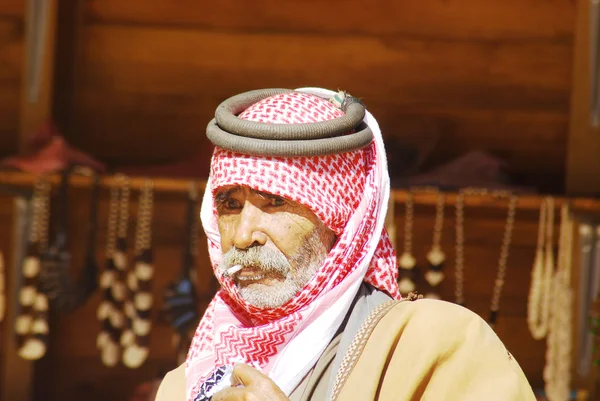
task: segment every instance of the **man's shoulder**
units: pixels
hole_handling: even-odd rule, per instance
[[[436,322],[441,322],[448,323],[448,321],[469,321],[484,322],[479,315],[464,307],[454,303],[442,300],[428,299],[421,299],[411,300],[407,299],[405,300],[396,301],[390,309],[389,313],[396,314],[407,314],[412,319],[419,323],[422,320],[429,323]]]
[[[345,357],[345,367],[340,380],[334,388],[340,396],[337,400],[374,399],[373,394],[379,394],[379,400],[446,399],[493,400],[497,401],[536,400],[522,370],[491,327],[479,315],[461,306],[440,300],[419,299],[415,300],[389,301],[373,311],[356,337],[355,346],[350,348]],[[401,386],[398,380],[399,376],[403,378]]]
[[[185,401],[185,364],[181,364],[180,366],[166,374],[161,383],[156,397],[156,401]]]
[[[464,307],[450,302],[430,299],[418,299],[416,300],[408,300],[394,301],[387,303],[387,307],[379,318],[374,330],[386,332],[391,335],[401,332],[420,332],[425,336],[434,336],[438,342],[444,337],[449,341],[460,341],[475,334],[479,335],[484,334],[496,336],[491,328],[479,315]],[[445,334],[440,336],[441,332]]]

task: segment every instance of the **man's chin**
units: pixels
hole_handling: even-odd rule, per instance
[[[267,282],[255,282],[238,286],[240,297],[253,306],[263,309],[273,309],[281,306],[293,297],[299,290],[279,281],[265,283]]]

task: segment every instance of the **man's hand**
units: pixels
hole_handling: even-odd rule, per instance
[[[239,364],[234,367],[232,378],[232,387],[221,390],[212,397],[212,401],[289,401],[288,397],[280,389],[271,379],[249,365]]]

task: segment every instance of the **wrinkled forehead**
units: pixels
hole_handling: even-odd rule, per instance
[[[246,185],[230,185],[226,186],[222,186],[212,191],[215,202],[222,201],[232,197],[237,196],[243,195],[247,192],[252,196],[260,198],[270,199],[277,198],[286,198],[281,196],[267,192],[258,190],[254,188],[250,187]],[[286,199],[291,202],[296,203],[291,199]],[[300,205],[298,206],[305,207]]]

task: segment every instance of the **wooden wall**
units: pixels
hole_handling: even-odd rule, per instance
[[[454,0],[377,0],[367,3],[355,0],[284,2],[225,0],[206,5],[194,0],[61,0],[55,105],[56,120],[70,142],[115,167],[136,167],[196,157],[196,175],[207,176],[210,148],[203,131],[219,102],[233,94],[255,88],[314,86],[344,89],[362,98],[381,124],[385,138],[416,143],[431,132],[421,132],[418,127],[431,127],[442,136],[429,166],[439,165],[469,150],[483,148],[504,159],[543,190],[561,191],[564,179],[575,1],[571,0],[510,0],[500,1]],[[52,316],[52,343],[48,356],[37,364],[35,399],[86,400],[124,399],[138,381],[149,379],[174,363],[168,326],[159,322],[152,335],[152,355],[142,370],[103,368],[94,344],[98,326],[95,319],[98,295],[71,316]],[[525,322],[526,299],[536,235],[537,214],[518,211],[498,332],[534,384],[541,384],[545,344],[530,339]],[[18,112],[23,51],[23,0],[0,0],[0,157],[17,151]],[[466,209],[466,290],[468,306],[485,317],[487,313],[505,217],[504,209]],[[155,288],[156,298],[180,268],[185,197],[161,195],[157,203],[155,238],[158,273]],[[71,210],[71,246],[74,262],[83,258],[87,191],[75,191],[81,207]],[[433,209],[417,206],[414,247],[422,265],[431,239]],[[442,243],[452,268],[454,236],[452,213],[449,209]],[[200,238],[201,291],[209,291],[205,242]],[[452,300],[452,275],[444,285],[444,296]],[[398,229],[398,244],[401,252],[402,230]],[[106,224],[106,201],[101,216]],[[403,223],[399,207],[397,223]]]
[[[72,125],[64,123],[69,141],[114,165],[158,163],[210,152],[203,131],[219,102],[231,95],[253,88],[315,86],[344,89],[363,98],[382,126],[384,135],[413,143],[432,130],[441,133],[440,143],[428,166],[445,162],[471,149],[483,148],[505,159],[528,180],[546,190],[561,190],[564,176],[574,14],[574,1],[518,0],[497,1],[457,0],[378,0],[365,5],[363,1],[347,0],[272,3],[267,1],[224,0],[207,6],[198,1],[138,0],[100,0],[83,2],[77,47],[79,61],[73,78]],[[203,157],[197,174],[207,175],[207,161]],[[429,132],[418,131],[427,125]]]
[[[0,0],[0,154],[5,155],[17,152],[18,145],[19,111],[22,67],[24,54],[24,0]]]
[[[8,295],[12,290],[11,282],[14,276],[10,270],[10,266],[11,260],[15,252],[15,248],[13,244],[13,229],[15,222],[13,213],[15,209],[12,197],[0,196],[0,227],[3,227],[0,231],[0,251],[3,255],[5,266],[5,291]],[[6,344],[8,343],[6,336],[10,334],[10,330],[12,314],[10,312],[10,308],[5,306],[5,315],[4,319],[0,324],[0,401],[3,401],[4,393],[3,389],[5,378],[7,375],[5,371],[7,368],[5,361],[9,362],[9,357]]]
[[[274,7],[266,1],[251,2],[229,0],[212,4],[209,11],[198,1],[139,0],[62,0],[57,66],[56,116],[69,141],[114,166],[167,162],[199,155],[198,176],[206,176],[210,147],[204,138],[204,129],[218,103],[230,95],[249,89],[268,87],[294,87],[310,85],[344,89],[363,98],[382,126],[385,135],[414,144],[433,131],[441,134],[440,143],[427,166],[435,166],[472,149],[483,148],[507,160],[511,166],[543,190],[559,191],[563,188],[574,19],[574,1],[518,0],[487,2],[472,0],[377,1],[366,7],[361,1],[286,2]],[[19,89],[23,52],[23,0],[0,1],[0,157],[17,151]],[[81,23],[71,21],[79,15]]]

